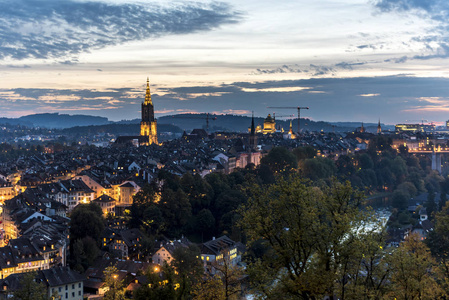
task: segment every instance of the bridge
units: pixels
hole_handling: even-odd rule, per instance
[[[426,154],[431,154],[432,156],[432,170],[436,170],[441,174],[442,169],[441,154],[444,154],[449,153],[449,147],[445,145],[437,145],[435,146],[418,147],[410,148],[408,150],[409,153]]]

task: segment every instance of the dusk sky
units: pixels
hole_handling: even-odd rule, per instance
[[[391,124],[424,119],[438,123],[449,120],[449,0],[287,0],[176,1],[129,1],[115,0],[93,1],[58,0],[0,0],[0,117],[16,117],[35,113],[52,112],[104,116],[113,121],[140,118],[140,104],[144,98],[146,79],[149,75],[156,116],[188,112],[226,113],[263,116],[274,111],[266,106],[309,106],[302,116],[316,120],[377,122],[379,118],[384,123]],[[278,115],[296,114],[295,110],[277,110]]]

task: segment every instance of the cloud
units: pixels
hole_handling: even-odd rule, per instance
[[[40,59],[61,59],[62,64],[77,63],[77,56],[81,53],[114,45],[175,34],[185,34],[211,30],[225,24],[235,23],[240,20],[241,14],[224,2],[199,3],[193,2],[162,5],[156,4],[129,3],[125,4],[110,4],[98,1],[82,2],[74,0],[40,0],[2,0],[0,6],[0,59],[10,58],[16,60],[31,58]]]
[[[186,112],[196,113],[213,112],[241,114],[253,111],[256,116],[265,116],[273,111],[266,108],[274,106],[286,106],[290,107],[307,106],[310,110],[305,110],[303,116],[316,120],[377,122],[379,117],[385,123],[399,123],[409,119],[426,119],[434,121],[442,121],[447,119],[447,110],[449,106],[449,78],[421,78],[404,75],[399,76],[334,78],[314,78],[299,80],[289,80],[250,82],[236,82],[228,84],[171,88],[164,86],[164,95],[152,94],[153,103],[158,116]],[[0,89],[0,106],[2,110],[0,116],[18,116],[32,112],[69,112],[103,116],[113,120],[140,118],[140,106],[145,94],[144,87],[99,90],[39,89]],[[201,94],[201,96],[184,101],[179,100],[187,94]],[[296,109],[279,111],[279,114],[296,114]],[[375,97],[373,98],[364,98],[360,95]],[[296,91],[291,91],[291,87],[297,87]],[[365,101],[371,99],[376,101]]]
[[[307,75],[313,76],[317,76],[329,74],[334,75],[341,70],[352,70],[356,67],[364,65],[369,62],[340,62],[333,65],[314,65],[316,64],[304,65],[293,64],[291,65],[285,65],[272,69],[258,69],[250,74],[254,75],[273,74],[296,73],[303,73]]]
[[[271,88],[242,88],[242,91],[247,92],[283,92],[281,93],[290,92],[294,92],[312,89],[309,87],[273,87]]]
[[[251,111],[247,110],[238,110],[230,109],[226,109],[221,111],[215,111],[211,113],[214,114],[224,114],[241,115],[250,115],[251,113]]]
[[[374,93],[370,94],[361,94],[357,96],[366,97],[373,97],[380,96],[380,94],[378,93]]]
[[[444,0],[378,0],[373,2],[375,7],[381,12],[386,13],[394,13],[415,14],[422,18],[432,20],[436,24],[429,35],[415,37],[410,41],[415,42],[420,42],[423,46],[423,53],[421,54],[408,57],[404,56],[398,59],[386,60],[386,62],[391,61],[398,63],[403,63],[409,59],[424,60],[439,58],[445,58],[449,57],[449,39],[448,35],[449,31],[449,2]]]

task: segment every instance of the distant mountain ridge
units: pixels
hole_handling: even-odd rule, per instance
[[[53,129],[66,129],[76,127],[111,125],[117,124],[127,125],[136,125],[140,123],[140,119],[124,120],[116,122],[110,121],[105,117],[85,115],[73,115],[54,113],[44,113],[24,116],[19,118],[0,118],[0,124],[22,125],[29,127],[37,127]],[[248,132],[251,122],[251,116],[227,115],[209,115],[209,131],[223,131]],[[183,114],[163,116],[157,119],[159,125],[170,125],[184,129],[188,132],[196,128],[202,128],[206,129],[206,124],[207,114],[203,113],[201,114]],[[315,121],[307,119],[301,119],[300,124],[301,130],[308,131],[340,131],[338,132],[352,131],[361,126],[361,122],[335,122]],[[291,123],[294,131],[297,131],[297,119],[286,120],[276,119],[276,126],[288,131]],[[365,123],[365,127],[370,131],[375,132],[377,124],[373,123]],[[263,127],[264,117],[255,117],[255,126],[259,125]],[[382,129],[387,129],[386,125],[382,124]]]
[[[0,124],[22,125],[29,127],[40,127],[52,129],[60,129],[69,128],[77,126],[105,125],[113,122],[109,121],[108,118],[96,116],[84,115],[73,115],[54,113],[44,113],[42,114],[36,114],[24,116],[17,118],[0,118]]]

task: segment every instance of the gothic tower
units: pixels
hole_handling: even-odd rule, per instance
[[[379,120],[377,128],[377,134],[380,134],[382,130],[381,128],[380,119]]]
[[[257,137],[255,133],[254,115],[254,112],[252,115],[251,127],[250,131],[250,135],[249,140],[250,150],[254,150],[256,148],[257,144]]]
[[[154,108],[151,97],[149,85],[149,80],[147,77],[147,83],[145,99],[141,107],[142,118],[141,125],[141,131],[140,136],[144,137],[144,145],[158,144],[157,135],[157,123],[154,117]]]
[[[365,131],[364,125],[362,121],[361,127],[359,132],[362,133],[366,132]]]

